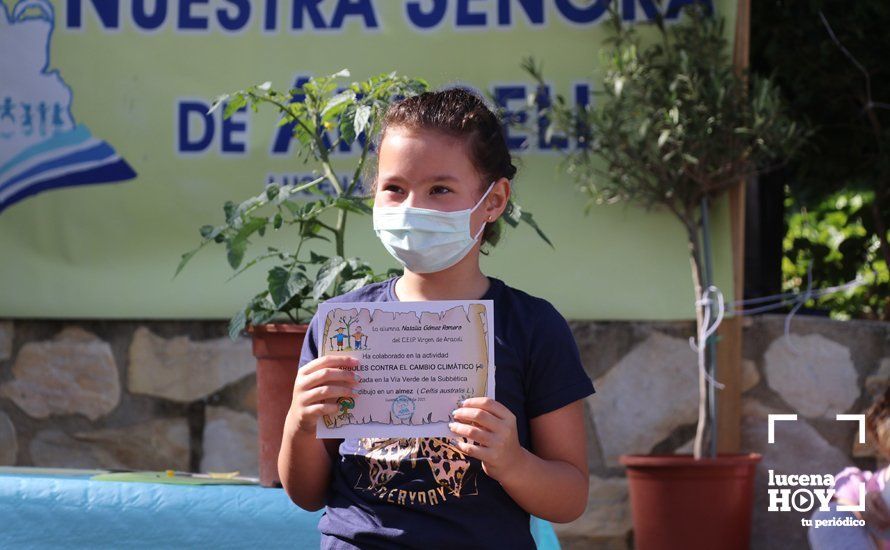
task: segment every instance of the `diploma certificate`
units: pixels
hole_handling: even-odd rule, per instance
[[[438,437],[453,436],[447,425],[452,419],[451,413],[464,398],[485,396],[495,397],[495,373],[493,343],[493,300],[457,300],[449,301],[323,303],[318,306],[319,327],[317,344],[320,355],[344,355],[358,358],[359,364],[354,370],[359,383],[353,391],[354,397],[338,399],[338,414],[322,416],[317,427],[317,438],[382,437]]]

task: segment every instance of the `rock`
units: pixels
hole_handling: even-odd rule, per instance
[[[602,448],[605,462],[608,466],[619,466],[618,459],[619,454],[647,453],[679,426],[697,421],[698,396],[698,373],[696,356],[686,340],[670,337],[660,333],[654,333],[621,359],[613,368],[593,383],[598,392],[587,398]]]
[[[742,364],[741,392],[745,392],[755,387],[760,381],[760,375],[755,362],[747,359],[743,359]]]
[[[693,454],[695,438],[689,440],[674,451],[674,454]],[[703,449],[703,453],[705,452]]]
[[[8,397],[30,416],[36,418],[45,418],[51,415],[82,414],[93,421],[113,410],[119,402],[121,393],[118,370],[109,344],[99,339],[94,335],[78,327],[67,327],[50,341],[30,342],[23,345],[16,357],[12,369],[13,379],[0,387],[0,396]]]
[[[588,503],[585,513],[577,520],[564,524],[554,523],[553,526],[561,542],[565,541],[564,547],[576,546],[589,548],[596,547],[625,548],[628,535],[632,529],[632,523],[627,480],[623,478],[602,478],[591,475]]]
[[[38,432],[31,441],[29,447],[33,466],[94,469],[95,468],[128,468],[104,449],[78,441],[61,431],[53,429]]]
[[[742,447],[747,451],[762,453],[764,457],[760,464],[767,464],[780,473],[837,473],[847,465],[847,458],[843,452],[833,446],[820,435],[810,423],[800,417],[795,421],[774,421],[774,444],[768,444],[768,415],[786,412],[772,409],[754,399],[744,398],[742,405]],[[850,423],[850,430],[855,429],[857,423]]]
[[[812,418],[821,417],[834,419],[836,414],[848,411],[860,394],[856,371],[847,348],[820,335],[814,334],[803,336],[793,334],[775,339],[764,354],[766,377],[769,386],[780,395],[786,402],[803,415]]]
[[[754,506],[751,548],[764,549],[808,548],[806,529],[801,528],[800,518],[809,517],[810,513],[768,511],[768,473],[770,469],[779,474],[837,474],[851,462],[844,453],[830,444],[803,418],[799,416],[797,421],[775,421],[774,426],[774,444],[768,444],[768,414],[787,412],[770,409],[754,399],[743,397],[742,412],[741,448],[748,452],[758,452],[764,457],[758,465],[754,487],[755,502]]]
[[[255,416],[257,413],[257,388],[256,383],[253,383],[247,391],[243,395],[240,401],[241,406],[246,410],[253,412]]]
[[[10,358],[12,354],[12,348],[14,333],[14,325],[12,321],[2,321],[0,324],[0,361],[6,360]]]
[[[257,421],[252,415],[223,407],[211,407],[206,408],[206,419],[203,437],[203,455],[200,466],[201,472],[225,472],[238,471],[241,475],[258,477],[258,432]]]
[[[73,437],[57,430],[46,430],[38,433],[31,442],[30,449],[32,460],[36,466],[79,468],[119,468],[149,470],[160,470],[171,469],[189,471],[189,430],[187,421],[182,418],[160,418],[121,428],[112,428],[75,433]]]
[[[150,395],[184,403],[201,399],[254,372],[255,362],[248,339],[233,341],[226,337],[206,341],[194,342],[184,336],[167,339],[155,335],[145,327],[139,327],[135,332],[129,351],[128,387],[131,392]]]
[[[8,415],[0,410],[0,466],[11,466],[16,464],[18,448],[16,430],[11,420]]]
[[[874,399],[884,394],[890,384],[890,357],[882,359],[878,368],[875,372],[867,377],[865,381],[865,390],[868,396]]]

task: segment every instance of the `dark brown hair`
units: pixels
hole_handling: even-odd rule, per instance
[[[865,413],[865,421],[867,433],[871,437],[878,452],[883,453],[890,449],[890,427],[886,424],[890,417],[890,386],[888,386],[883,395],[875,400]]]
[[[480,194],[493,182],[501,178],[513,179],[517,170],[512,161],[501,121],[480,96],[464,88],[450,88],[437,91],[427,92],[392,103],[384,115],[375,145],[377,152],[389,127],[401,127],[417,130],[432,130],[462,140],[474,167],[481,177]],[[494,246],[499,240],[503,221],[499,219],[493,222],[487,222],[482,237],[482,242]],[[372,178],[371,192],[376,192],[376,172]]]

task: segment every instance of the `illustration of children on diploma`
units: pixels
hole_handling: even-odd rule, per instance
[[[343,351],[344,342],[346,338],[346,334],[344,334],[344,327],[338,327],[335,335],[330,338],[330,342],[336,340],[337,350],[339,351]],[[333,346],[330,348],[333,349]]]
[[[371,432],[374,424],[417,426],[448,423],[456,401],[468,397],[489,395],[488,390],[493,384],[494,367],[490,363],[490,336],[488,324],[492,314],[487,303],[455,301],[433,307],[429,303],[410,307],[380,303],[340,303],[320,307],[323,323],[319,341],[325,343],[322,354],[344,354],[361,359],[356,374],[359,385],[354,389],[354,398],[340,398],[338,413],[323,418],[325,428],[334,429],[350,425]],[[373,352],[367,345],[373,339]]]
[[[330,351],[334,351],[334,345],[336,342],[336,351],[347,351],[367,349],[367,335],[362,333],[361,326],[356,326],[353,333],[350,334],[351,327],[357,323],[359,319],[355,314],[348,316],[341,316],[337,319],[340,324],[335,330],[335,332],[328,340],[330,347]],[[364,348],[362,346],[364,338]]]
[[[352,336],[355,344],[354,349],[358,350],[362,349],[363,341],[364,338],[364,349],[368,350],[367,349],[367,340],[368,336],[362,333],[361,327],[357,326]]]

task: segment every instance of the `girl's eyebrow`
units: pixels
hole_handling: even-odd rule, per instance
[[[434,176],[421,180],[421,183],[425,181],[433,183],[446,182],[456,182],[460,180],[456,177],[449,174],[442,174]],[[411,181],[398,175],[392,175],[384,178],[383,182],[386,183],[395,183],[393,182],[407,183]]]

